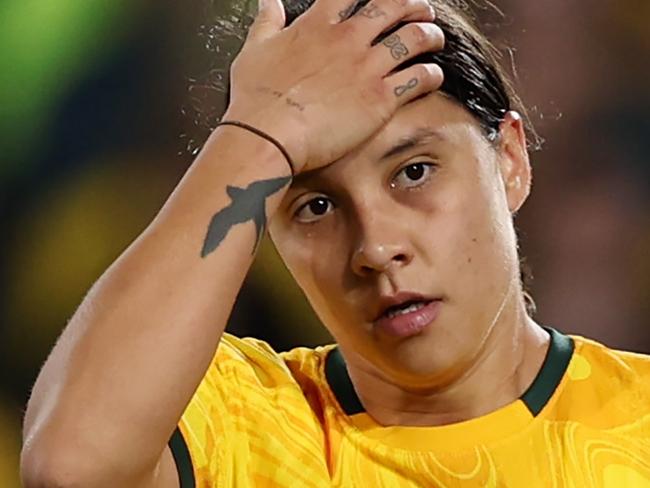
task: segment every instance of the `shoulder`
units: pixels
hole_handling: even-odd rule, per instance
[[[260,407],[284,408],[290,404],[295,408],[301,406],[316,412],[322,411],[322,403],[327,396],[323,392],[326,387],[323,366],[325,358],[334,345],[320,346],[315,348],[297,347],[285,352],[278,352],[265,341],[249,337],[241,338],[225,333],[210,366],[196,393],[213,399],[220,395],[227,403],[239,399],[248,405],[251,399],[257,399]]]
[[[578,420],[593,427],[605,428],[633,424],[650,415],[650,356],[634,352],[614,349],[591,339],[571,334],[575,347],[561,386],[561,392],[553,410],[556,420]]]
[[[267,342],[253,338],[239,338],[231,334],[224,333],[211,363],[181,418],[181,430],[199,432],[211,432],[214,438],[221,437],[226,434],[231,438],[237,435],[253,432],[262,427],[268,432],[273,432],[282,423],[280,418],[290,418],[303,424],[306,430],[317,432],[321,410],[321,387],[319,362],[323,348],[297,348],[284,353],[277,353]]]
[[[576,346],[574,356],[571,362],[569,373],[575,376],[593,375],[601,381],[606,380],[612,384],[621,387],[639,384],[650,388],[650,355],[629,351],[614,349],[594,340],[580,336],[572,335]]]
[[[189,456],[183,456],[181,448],[172,449],[178,459],[189,458],[196,486],[231,486],[235,479],[247,479],[246,486],[254,484],[249,474],[263,473],[266,477],[269,469],[275,474],[285,472],[278,468],[287,459],[298,459],[307,451],[309,459],[318,459],[323,446],[322,409],[319,391],[319,363],[323,348],[299,348],[279,354],[267,342],[252,338],[239,338],[230,334],[224,334],[209,367],[180,420],[176,444],[185,445]]]
[[[241,374],[247,372],[256,376],[263,383],[271,382],[277,384],[286,382],[301,383],[308,377],[313,381],[319,381],[322,371],[322,364],[328,352],[335,345],[319,346],[315,348],[297,347],[285,352],[278,352],[265,341],[249,337],[240,338],[227,333],[223,336],[210,368],[225,374]]]

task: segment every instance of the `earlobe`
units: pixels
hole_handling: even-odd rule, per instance
[[[532,179],[531,169],[526,144],[526,137],[522,117],[515,110],[506,113],[500,127],[500,167],[509,209],[513,214],[519,210],[529,195]]]

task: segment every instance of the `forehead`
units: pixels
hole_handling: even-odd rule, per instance
[[[297,175],[291,186],[302,186],[314,180],[329,176],[360,160],[381,161],[386,159],[397,158],[412,149],[430,144],[450,150],[465,148],[474,141],[482,139],[480,126],[473,116],[459,103],[449,96],[441,92],[433,92],[399,108],[389,122],[362,144],[352,150],[342,158],[327,166],[310,172]]]
[[[418,133],[429,131],[436,135],[435,142],[451,144],[459,144],[469,131],[480,130],[479,125],[471,114],[457,101],[445,93],[438,91],[427,95],[399,108],[391,120],[366,143],[358,149],[380,149],[393,145],[401,139],[407,139]]]

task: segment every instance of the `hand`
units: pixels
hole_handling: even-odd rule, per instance
[[[291,155],[297,173],[322,167],[343,156],[368,138],[388,121],[399,107],[422,94],[438,89],[444,80],[441,68],[434,64],[420,64],[392,73],[403,62],[423,52],[442,49],[445,40],[442,30],[433,23],[435,13],[427,0],[373,0],[346,21],[345,13],[356,0],[317,0],[310,9],[285,28],[285,13],[281,0],[260,0],[261,6],[242,49],[231,66],[231,101],[223,120],[237,120],[248,123],[267,133],[281,142]],[[411,22],[373,46],[373,40],[401,21]]]

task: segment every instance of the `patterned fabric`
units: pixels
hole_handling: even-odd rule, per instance
[[[344,365],[339,371],[334,363],[335,344],[314,349],[300,348],[279,355],[265,342],[225,334],[213,362],[181,420],[179,428],[194,469],[182,487],[244,487],[261,486],[292,487],[524,487],[529,488],[650,487],[650,356],[618,351],[581,337],[564,335],[550,329],[553,343],[535,382],[521,399],[479,418],[441,427],[382,427],[361,409],[351,413],[345,406],[359,401],[345,397],[345,383],[349,381]],[[182,457],[176,441],[173,450],[177,460]]]

